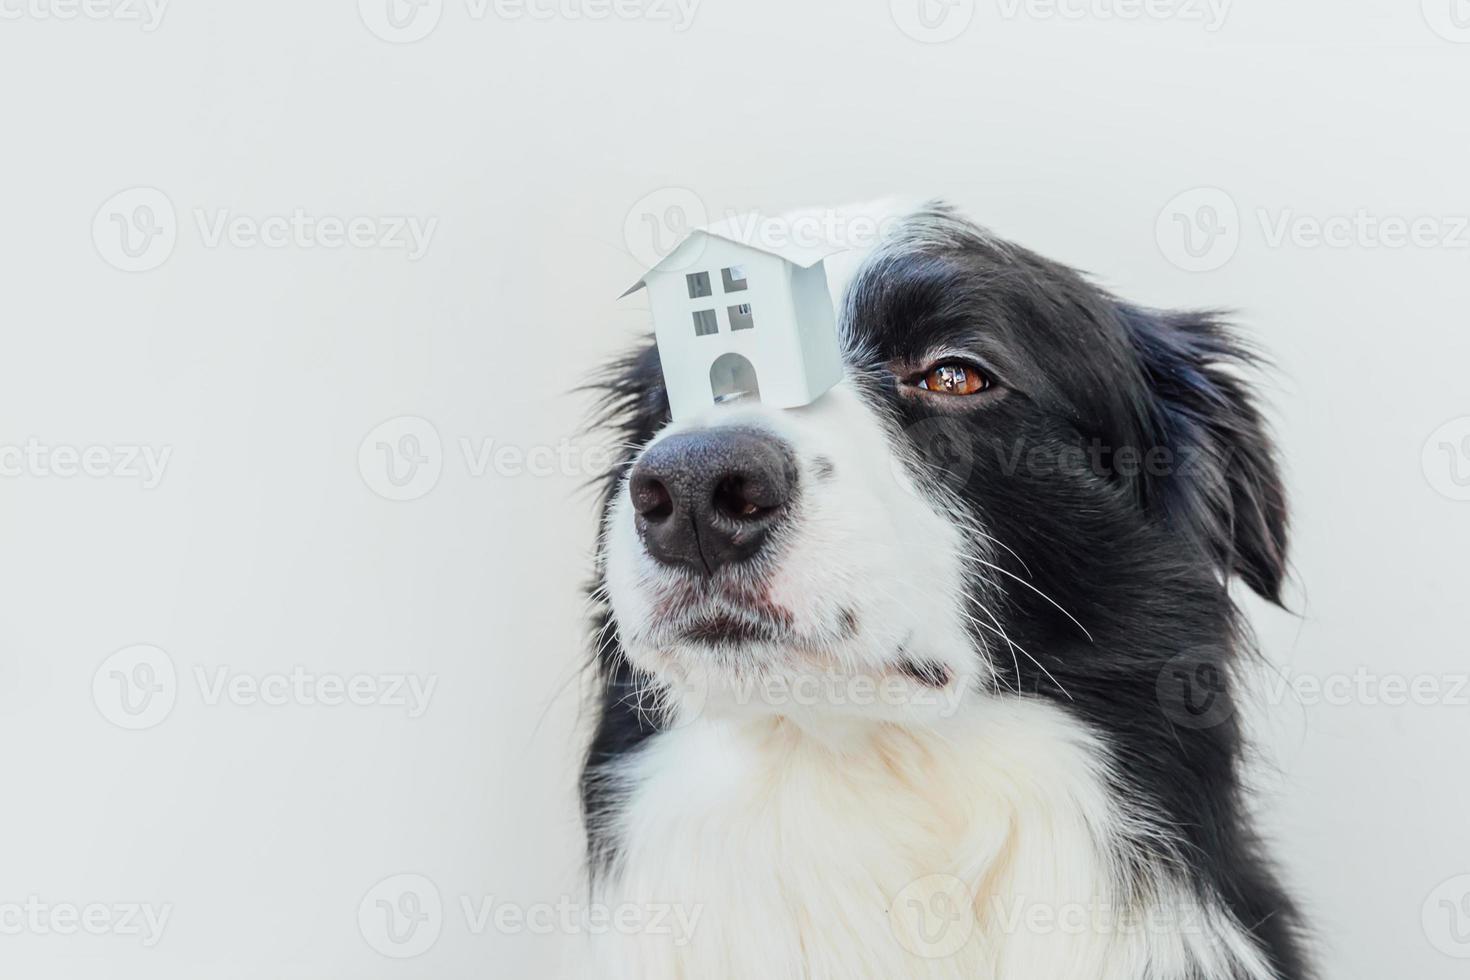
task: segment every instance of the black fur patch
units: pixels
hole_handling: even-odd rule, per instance
[[[907,676],[920,683],[930,687],[941,688],[947,686],[951,679],[949,670],[943,665],[930,661],[918,660],[907,657],[901,657],[899,661],[899,669]]]

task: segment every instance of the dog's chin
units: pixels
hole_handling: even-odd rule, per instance
[[[878,657],[860,634],[835,642],[823,637],[819,642],[783,631],[775,624],[728,613],[694,618],[664,631],[666,642],[632,644],[626,648],[630,661],[650,684],[639,700],[657,707],[666,725],[679,728],[697,721],[785,718],[817,731],[827,727],[848,730],[855,723],[934,725],[957,716],[973,695],[973,684],[947,665],[913,655],[901,645]]]
[[[621,639],[635,662],[647,668],[669,663],[684,665],[714,665],[738,675],[785,664],[809,670],[829,668],[840,661],[844,647],[857,638],[856,618],[842,614],[839,606],[800,618],[786,605],[774,598],[769,575],[718,575],[711,581],[693,581],[686,575],[651,576],[640,583],[638,603],[620,603],[617,591],[611,597],[621,625],[630,622],[626,615],[643,613],[635,629],[622,631]]]
[[[778,620],[743,609],[715,605],[689,611],[677,618],[655,623],[623,643],[632,664],[666,682],[688,683],[691,675],[728,677],[732,683],[752,683],[774,673],[797,674],[836,670],[847,658],[842,647],[826,636],[805,637]]]

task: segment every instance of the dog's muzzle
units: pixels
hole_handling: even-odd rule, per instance
[[[674,434],[648,447],[630,473],[629,491],[636,514],[635,527],[647,551],[657,562],[706,576],[758,556],[767,545],[775,529],[790,515],[798,491],[798,469],[790,446],[772,434],[751,428],[715,427]]]

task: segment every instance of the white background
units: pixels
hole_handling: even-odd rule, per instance
[[[0,904],[170,906],[163,937],[40,933],[65,917],[0,932],[0,974],[9,977],[544,977],[575,937],[472,927],[460,899],[526,906],[577,897],[577,681],[595,507],[577,454],[545,476],[471,464],[483,446],[593,448],[577,383],[648,325],[640,300],[612,301],[639,274],[653,224],[903,193],[944,193],[1000,233],[1084,269],[1132,300],[1164,306],[1230,307],[1280,367],[1269,391],[1294,503],[1295,616],[1251,605],[1278,683],[1261,685],[1263,822],[1318,935],[1324,977],[1463,977],[1470,868],[1466,606],[1470,460],[1467,307],[1470,195],[1470,7],[1462,0],[1235,0],[1220,24],[1196,4],[1074,0],[1064,7],[936,0],[921,21],[911,1],[701,0],[686,23],[672,6],[534,8],[431,2],[392,28],[385,1],[172,3],[158,20],[122,0],[0,0],[0,284],[0,447],[104,447],[107,475],[69,475],[10,450],[0,490],[0,740],[6,758],[0,820]],[[296,669],[340,679],[434,678],[427,709],[210,696],[219,671],[257,683]],[[378,882],[394,874],[424,875],[443,904],[421,956],[402,960],[372,927]],[[247,229],[297,211],[314,219],[369,219],[367,245],[330,247],[331,228],[272,247],[251,240]],[[1309,222],[1358,215],[1430,222],[1425,241],[1396,248],[1360,229],[1336,246],[1312,244]],[[118,700],[134,644],[155,645],[156,714],[132,732]],[[427,468],[395,491],[376,443],[398,449],[414,434]],[[1280,676],[1347,677],[1369,671],[1343,698],[1294,697]],[[395,215],[434,225],[421,256],[379,240]],[[122,463],[129,446],[171,452],[156,487]],[[1397,706],[1382,680],[1434,683],[1426,703]],[[163,230],[126,258],[115,217]],[[212,239],[221,215],[246,231]]]

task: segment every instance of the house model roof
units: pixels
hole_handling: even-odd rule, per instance
[[[755,213],[731,217],[695,230],[647,272],[684,268],[694,263],[707,238],[719,239],[778,257],[801,268],[810,268],[830,256],[846,250],[846,246],[819,238],[813,234],[814,222],[803,220],[802,211],[771,217]],[[618,298],[623,298],[643,288],[647,282],[642,277]]]

